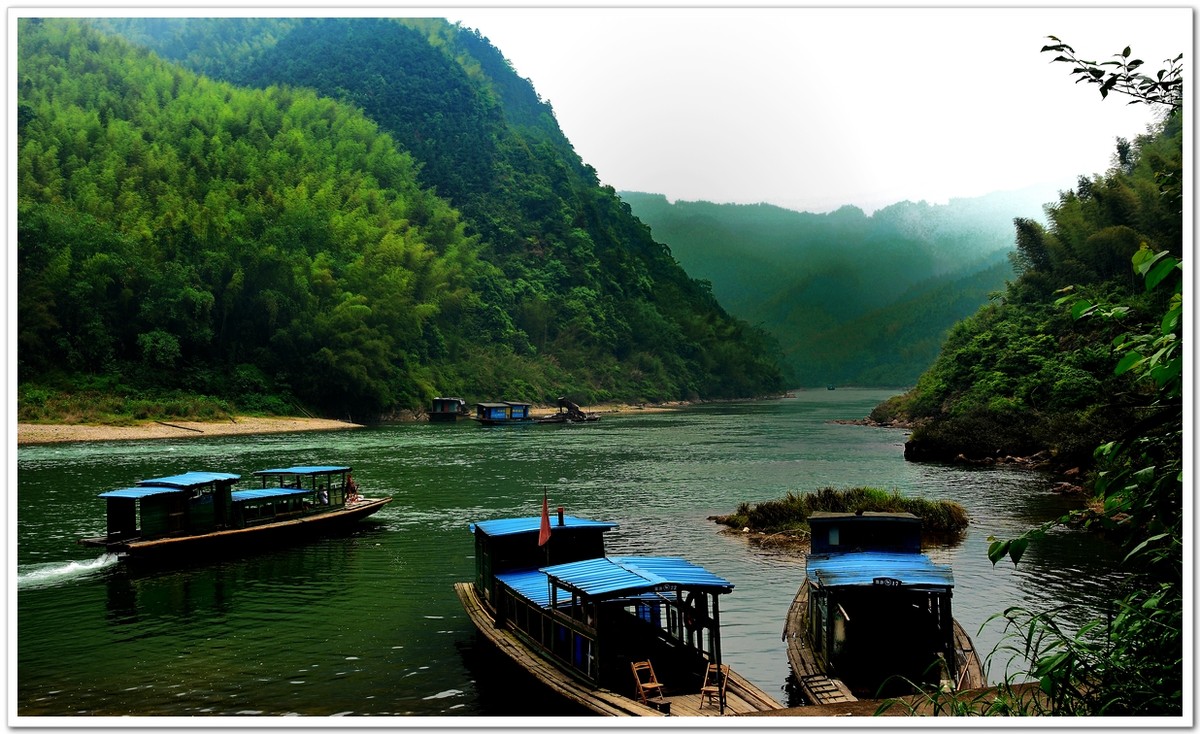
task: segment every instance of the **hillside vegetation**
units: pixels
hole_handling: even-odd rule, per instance
[[[953,327],[939,356],[908,393],[877,408],[872,417],[883,420],[899,416],[917,424],[905,453],[916,459],[984,458],[1045,452],[1060,465],[1088,467],[1097,446],[1143,424],[1155,395],[1147,385],[1132,382],[1129,375],[1114,371],[1122,345],[1113,338],[1129,330],[1148,330],[1157,325],[1171,294],[1147,289],[1130,262],[1138,250],[1180,257],[1183,239],[1179,183],[1182,175],[1182,122],[1177,114],[1156,130],[1130,142],[1120,140],[1111,170],[1091,178],[1081,177],[1076,188],[1062,194],[1058,202],[1047,208],[1050,226],[1019,219],[1013,263],[1018,275],[997,299]],[[1091,303],[1120,304],[1120,319],[1081,319],[1060,301],[1067,293]]]
[[[852,205],[824,215],[793,211],[770,205],[739,205],[681,201],[670,203],[661,195],[623,192],[621,196],[693,276],[710,281],[715,295],[734,314],[765,329],[779,340],[794,385],[811,387],[832,384],[867,386],[911,386],[937,355],[947,330],[957,321],[973,313],[1014,274],[1006,256],[1014,249],[1014,217],[1038,219],[1043,203],[1055,195],[1052,189],[1033,189],[970,199],[953,199],[947,205],[901,202],[867,215]]]
[[[766,334],[728,315],[705,284],[692,279],[569,146],[548,107],[484,37],[438,20],[304,19],[181,19],[96,20],[25,19],[17,25],[18,363],[22,416],[33,417],[58,394],[211,396],[237,410],[293,413],[297,407],[364,421],[423,406],[436,394],[547,401],[568,393],[578,402],[748,397],[782,389],[777,347]]]

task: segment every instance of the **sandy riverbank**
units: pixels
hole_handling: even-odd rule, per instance
[[[149,440],[155,439],[207,437],[245,434],[337,430],[361,428],[361,425],[344,421],[310,418],[278,418],[240,417],[233,421],[208,422],[188,421],[175,421],[153,422],[132,426],[76,425],[19,423],[17,427],[17,445],[49,444],[65,442],[88,441]],[[672,403],[649,405],[606,405],[583,408],[589,412],[594,412],[602,416],[626,413],[653,412],[675,409],[687,403]],[[533,410],[536,416],[552,414],[556,409],[543,407]]]
[[[85,441],[143,440],[166,438],[210,437],[215,436],[361,428],[360,425],[343,421],[309,418],[276,418],[240,417],[234,421],[212,422],[180,421],[154,422],[132,426],[76,425],[58,425],[19,423],[17,427],[17,444],[22,445]]]

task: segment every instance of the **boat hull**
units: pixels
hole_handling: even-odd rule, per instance
[[[787,653],[793,674],[806,701],[811,704],[820,705],[859,700],[844,682],[833,676],[829,676],[813,654],[808,644],[806,635],[808,602],[810,583],[805,580],[797,593],[789,610],[782,638],[787,642]],[[981,662],[970,637],[955,618],[953,624],[955,652],[959,674],[953,686],[954,690],[972,690],[985,687],[986,683]]]
[[[363,499],[329,511],[242,528],[216,531],[209,533],[149,539],[112,540],[105,537],[82,539],[81,544],[104,548],[109,552],[119,554],[124,560],[151,561],[189,559],[246,552],[345,531],[361,520],[375,513],[392,501],[391,497],[374,499]]]
[[[613,691],[588,684],[569,674],[523,641],[519,635],[506,624],[497,626],[495,617],[480,597],[473,583],[455,583],[455,590],[466,612],[481,636],[552,691],[593,714],[620,717],[660,717],[665,715],[663,711]],[[782,705],[734,671],[730,671],[726,692],[726,715],[781,709]],[[717,716],[720,710],[712,705],[701,706],[698,692],[675,696],[666,696],[672,716]]]

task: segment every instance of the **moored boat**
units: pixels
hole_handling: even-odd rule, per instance
[[[564,397],[559,397],[557,405],[557,412],[552,414],[536,418],[535,423],[582,423],[599,421],[600,417],[597,413],[584,411],[575,403]]]
[[[430,422],[454,422],[460,417],[470,417],[466,405],[466,401],[457,397],[435,397],[432,401],[428,416]]]
[[[548,515],[474,522],[476,580],[455,584],[456,593],[480,635],[551,690],[595,714],[613,716],[716,715],[780,709],[781,705],[722,661],[719,597],[732,591],[733,584],[679,557],[605,556],[603,535],[618,525],[564,515],[560,509],[556,523],[551,525]]]
[[[920,551],[920,519],[908,513],[819,513],[808,517],[813,545],[807,559],[805,578],[789,610],[783,636],[794,676],[809,704],[821,704],[904,695],[919,689],[967,690],[986,686],[981,663],[970,637],[952,615],[951,602],[954,583],[950,567],[937,564]]]
[[[509,401],[485,402],[476,404],[476,410],[473,419],[486,426],[530,424],[534,423],[531,411],[532,405],[528,403]]]
[[[79,539],[82,544],[103,548],[126,559],[201,559],[207,554],[237,552],[342,530],[374,513],[392,500],[388,497],[369,499],[359,495],[349,466],[299,466],[254,472],[262,480],[259,489],[234,490],[241,475],[215,472],[195,472],[138,481],[134,487],[111,490],[98,495],[107,503],[107,528],[104,536]]]

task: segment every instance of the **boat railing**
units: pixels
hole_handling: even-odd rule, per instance
[[[507,621],[533,644],[549,654],[567,668],[589,680],[596,681],[599,675],[594,653],[596,641],[594,631],[583,623],[560,611],[544,608],[501,585],[497,608],[499,612],[497,624]]]

